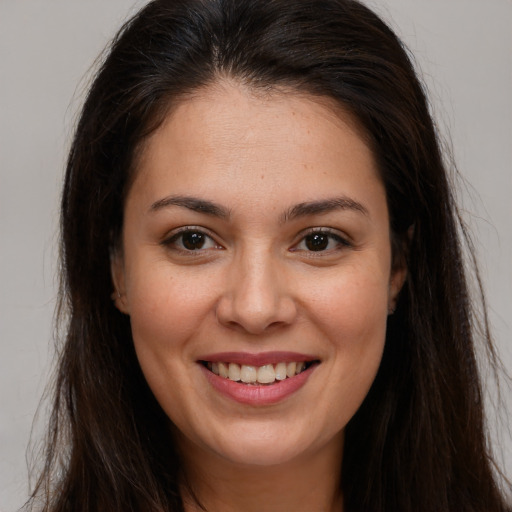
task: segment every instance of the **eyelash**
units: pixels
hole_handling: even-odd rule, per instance
[[[311,256],[316,254],[329,253],[346,248],[352,247],[352,244],[345,238],[335,231],[327,228],[312,228],[301,234],[302,235],[299,242],[292,247],[291,251],[303,251],[311,254]],[[306,248],[302,250],[299,246],[306,243],[307,238],[314,236],[324,236],[328,238],[328,244],[333,240],[336,244],[335,248],[322,249],[317,251]]]
[[[352,247],[352,244],[345,238],[339,235],[339,233],[327,228],[312,228],[302,233],[298,243],[294,244],[290,252],[302,251],[308,253],[312,256],[317,254],[330,253],[343,248]],[[224,249],[221,245],[216,243],[213,237],[202,228],[191,226],[187,226],[174,233],[169,237],[162,241],[162,245],[172,249],[183,254],[190,255],[193,253],[199,253],[213,248],[218,249]],[[205,243],[211,247],[201,247],[194,249],[184,247],[183,237],[188,234],[193,235],[199,235]],[[307,243],[307,238],[316,236],[327,238],[327,246],[318,250],[311,249],[306,246],[305,248],[300,248],[301,245]],[[332,248],[327,248],[332,241],[336,242],[336,247]],[[318,240],[312,243],[322,243],[322,240]],[[181,248],[178,244],[181,239]]]
[[[193,253],[198,253],[212,248],[219,249],[223,248],[202,228],[197,228],[192,226],[188,226],[180,229],[179,231],[174,233],[169,237],[162,241],[162,245],[172,249],[183,254],[190,255]],[[188,249],[183,246],[183,239],[185,234],[195,235],[199,235],[204,238],[205,243],[209,243],[214,246],[205,248],[201,247],[197,249]],[[181,248],[178,244],[181,238]]]

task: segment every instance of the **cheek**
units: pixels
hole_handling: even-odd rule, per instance
[[[328,342],[328,349],[333,362],[332,383],[336,382],[339,389],[347,391],[345,398],[350,404],[349,409],[357,409],[371,385],[379,367],[385,342],[388,307],[388,280],[386,275],[377,269],[373,272],[352,272],[331,280],[331,285],[316,295],[314,316],[320,329]]]
[[[213,300],[212,291],[216,287],[210,282],[205,283],[203,277],[196,276],[192,271],[184,272],[172,271],[166,263],[160,265],[156,264],[146,266],[152,270],[143,274],[135,274],[131,276],[128,294],[130,314],[134,339],[135,343],[149,343],[155,345],[164,344],[166,348],[184,341],[191,335],[200,322],[209,314]]]
[[[359,408],[366,396],[374,380],[381,362],[386,336],[387,310],[387,287],[385,279],[374,279],[371,275],[364,279],[346,280],[331,288],[330,292],[318,298],[317,318],[329,347],[330,374],[331,396],[336,396],[336,413],[333,417],[334,428],[344,427]],[[330,409],[333,405],[332,401],[325,406]]]
[[[191,372],[196,371],[196,363],[191,354],[197,334],[211,312],[211,294],[206,292],[212,287],[195,286],[195,278],[186,279],[178,272],[171,273],[163,266],[159,269],[156,264],[145,268],[153,269],[140,274],[133,273],[130,277],[130,285],[128,291],[132,336],[138,360],[147,382],[157,400],[168,415],[174,414],[173,420],[180,420],[182,408],[176,406],[191,392],[186,386]]]
[[[327,329],[352,335],[345,340],[365,338],[365,333],[384,333],[388,309],[388,298],[389,280],[388,275],[379,268],[362,271],[356,267],[353,267],[329,276],[325,276],[321,281],[316,281],[316,286],[308,286],[307,292],[316,317]]]

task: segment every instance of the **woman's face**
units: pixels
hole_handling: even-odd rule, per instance
[[[113,261],[114,280],[120,295],[116,306],[130,316],[135,348],[143,372],[158,402],[177,428],[181,449],[197,457],[217,457],[237,463],[268,465],[284,463],[324,450],[341,449],[344,427],[358,409],[374,380],[383,352],[387,314],[401,286],[406,271],[391,272],[390,232],[385,192],[370,151],[351,118],[326,101],[290,93],[259,95],[227,81],[203,90],[178,105],[142,148],[137,174],[126,201],[122,248]]]

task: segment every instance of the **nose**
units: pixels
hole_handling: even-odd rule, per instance
[[[253,251],[252,255],[243,255],[230,265],[225,288],[218,302],[216,313],[218,321],[224,326],[251,334],[263,334],[293,323],[297,315],[296,303],[291,293],[291,285],[290,278],[279,263],[269,252],[257,255]]]

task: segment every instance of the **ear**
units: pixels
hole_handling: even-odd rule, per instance
[[[126,285],[124,259],[119,248],[111,251],[110,261],[111,269],[111,274],[114,290],[111,296],[117,309],[121,312],[129,315],[129,310],[126,292]]]
[[[398,299],[399,294],[405,282],[407,275],[407,268],[404,264],[403,266],[393,269],[391,274],[389,286],[388,299],[388,314],[393,314],[396,308],[396,304]]]
[[[392,237],[392,244],[393,246],[392,253],[395,257],[392,256],[392,266],[388,294],[388,314],[390,315],[395,312],[398,297],[405,282],[408,273],[407,262],[410,245],[414,235],[415,229],[415,225],[411,224],[404,236],[398,238]]]

